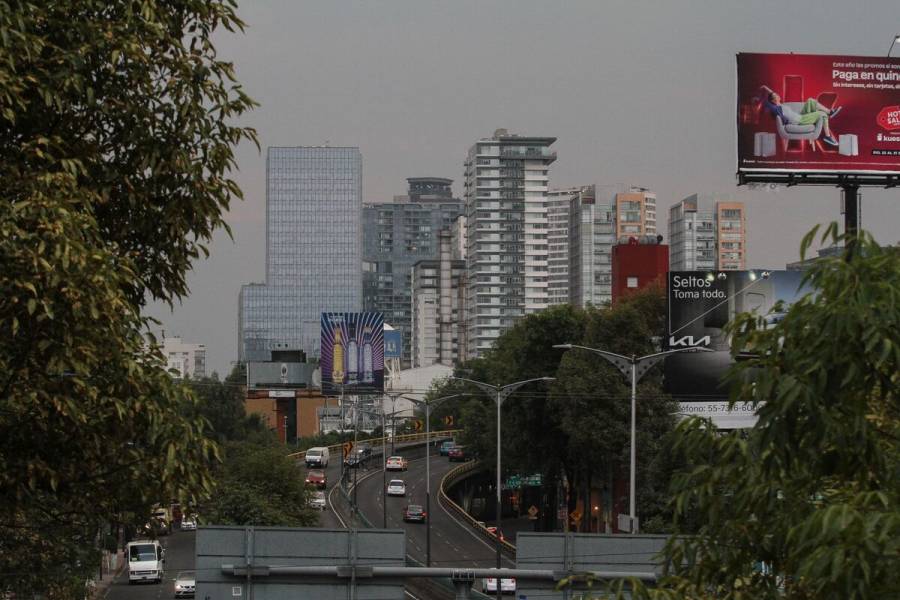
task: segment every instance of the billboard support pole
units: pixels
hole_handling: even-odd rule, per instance
[[[852,246],[854,246],[859,230],[859,185],[852,183],[844,183],[840,186],[843,192],[844,216],[844,232],[847,237],[848,257],[852,254]]]

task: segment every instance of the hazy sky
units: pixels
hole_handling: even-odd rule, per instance
[[[244,121],[258,130],[261,146],[322,144],[359,146],[363,156],[363,201],[382,201],[404,192],[406,176],[453,177],[455,193],[461,195],[462,164],[471,143],[501,127],[520,134],[555,136],[558,159],[550,170],[551,186],[628,183],[649,188],[658,193],[660,230],[665,236],[669,205],[694,192],[720,192],[747,203],[748,267],[780,268],[798,258],[799,238],[815,224],[839,219],[840,193],[834,188],[782,189],[774,192],[737,188],[735,176],[735,54],[742,51],[885,55],[895,34],[900,33],[900,5],[895,1],[753,1],[453,0],[378,0],[358,1],[242,0],[239,13],[249,26],[245,35],[218,36],[219,55],[232,61],[247,92],[262,105]],[[147,312],[163,321],[166,333],[207,345],[207,370],[226,374],[237,355],[237,309],[240,284],[264,280],[265,154],[246,144],[238,149],[239,173],[234,174],[246,197],[233,205],[228,219],[235,236],[217,235],[209,259],[196,263],[188,281],[193,292],[173,311],[155,304]],[[861,224],[885,244],[900,241],[900,190],[863,190]]]

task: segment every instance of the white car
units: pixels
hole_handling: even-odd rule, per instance
[[[387,495],[392,496],[405,496],[406,492],[405,484],[403,480],[391,480],[388,485],[387,490]]]
[[[516,588],[516,582],[514,578],[501,578],[501,593],[506,594],[515,594]],[[497,578],[484,578],[482,581],[482,591],[485,595],[491,593],[496,594]]]
[[[327,508],[325,492],[323,491],[315,491],[311,497],[310,502],[310,507],[324,511]]]
[[[195,571],[183,571],[178,573],[175,582],[174,588],[175,594],[175,598],[194,598],[195,594]]]
[[[390,471],[393,470],[405,471],[408,467],[408,460],[400,456],[392,456],[388,457],[385,465],[385,469]]]
[[[181,522],[181,531],[193,531],[197,529],[197,523],[194,517],[184,517]]]

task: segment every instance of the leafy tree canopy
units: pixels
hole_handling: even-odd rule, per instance
[[[146,348],[142,334],[148,327],[139,310],[147,296],[170,301],[187,293],[185,274],[223,220],[231,198],[241,195],[228,173],[234,165],[233,147],[242,140],[254,140],[254,132],[231,123],[253,105],[236,83],[231,65],[218,58],[211,38],[219,29],[241,29],[230,0],[31,2],[15,0],[0,4],[0,305],[0,566],[5,586],[23,595],[38,591],[49,598],[75,596],[72,586],[96,565],[84,540],[95,539],[102,522],[127,513],[140,514],[154,502],[202,497],[212,488],[209,467],[218,450],[206,436],[206,421],[195,415],[193,394],[168,376],[162,356]],[[18,561],[24,556],[33,560],[29,575]]]

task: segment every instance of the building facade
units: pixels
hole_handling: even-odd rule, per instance
[[[669,222],[670,269],[674,271],[703,270],[742,270],[746,268],[746,218],[744,204],[713,195],[692,194],[671,207]]]
[[[615,192],[607,188],[599,188],[593,185],[583,187],[571,196],[569,216],[569,303],[582,308],[588,305],[599,307],[607,305],[612,302],[612,249],[617,239],[616,228]]]
[[[656,194],[644,188],[638,187],[633,187],[615,194],[615,201],[616,237],[618,239],[648,235],[655,236],[657,232],[656,205]]]
[[[466,350],[468,357],[479,356],[491,347],[496,340],[520,318],[548,307],[548,172],[557,155],[549,147],[557,138],[513,135],[499,128],[491,138],[481,138],[470,148],[465,163],[465,191],[467,288],[466,309]]]
[[[206,376],[206,352],[205,345],[184,342],[181,337],[175,336],[166,337],[163,331],[160,349],[166,360],[168,370],[177,372],[178,378],[202,378]]]
[[[242,286],[239,298],[239,358],[241,362],[270,360],[272,350],[301,350],[310,358],[319,355],[320,319],[322,312],[356,312],[362,309],[362,258],[361,211],[362,159],[358,147],[269,147],[267,153],[266,203],[266,282]]]
[[[548,305],[555,305],[566,304],[570,302],[570,282],[570,218],[575,197],[581,193],[583,188],[576,187],[570,188],[548,190]]]
[[[452,259],[452,234],[445,230],[440,234],[440,255],[438,260],[421,261],[415,264],[412,271],[412,312],[411,355],[413,368],[437,364],[452,366],[464,359],[460,354],[460,285],[464,278],[465,261]]]
[[[450,178],[408,178],[408,196],[396,196],[392,203],[366,203],[363,208],[363,258],[365,262],[363,282],[364,309],[382,313],[385,321],[400,332],[403,339],[401,365],[408,368],[412,362],[411,347],[412,307],[412,265],[422,260],[436,260],[439,256],[439,236],[442,231],[450,231],[463,209],[462,201],[452,197]]]

